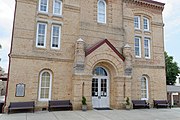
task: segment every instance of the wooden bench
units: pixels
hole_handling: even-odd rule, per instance
[[[157,109],[161,107],[168,108],[168,107],[171,108],[171,106],[167,100],[154,100],[154,107],[158,108]]]
[[[3,113],[3,109],[2,111],[4,103],[5,102],[0,101],[0,113]]]
[[[30,101],[28,102],[10,102],[10,104],[8,108],[8,113],[9,113],[13,110],[19,110],[22,109],[20,110],[25,109],[32,109],[34,114],[35,104],[35,102],[34,101]]]
[[[146,100],[132,100],[133,105],[133,109],[138,108],[150,108],[149,103],[146,102]]]
[[[53,107],[54,108],[58,108],[65,109],[72,110],[72,105],[70,101],[71,100],[57,100],[55,101],[49,101],[48,107],[48,111],[51,111]]]

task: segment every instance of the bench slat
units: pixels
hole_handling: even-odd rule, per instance
[[[149,108],[149,104],[144,100],[132,100],[133,105],[133,109],[142,107],[145,108]]]
[[[154,100],[154,107],[158,108],[161,107],[167,107],[171,108],[171,107],[168,101],[166,100]]]
[[[71,110],[72,110],[72,105],[70,101],[71,100],[57,100],[55,101],[49,101],[48,109],[50,112],[52,108],[67,108]]]
[[[12,110],[25,109],[33,109],[33,111],[34,113],[35,103],[34,101],[29,101],[27,102],[10,102],[10,104],[8,108],[8,113],[12,112],[10,111]]]

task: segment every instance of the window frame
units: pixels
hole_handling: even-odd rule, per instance
[[[42,22],[38,22],[37,25],[36,38],[36,47],[39,48],[46,48],[46,44],[47,30],[47,23]],[[39,34],[39,25],[41,24],[45,25],[45,29],[44,40],[44,45],[42,46],[38,45],[39,40],[38,42]]]
[[[134,45],[135,57],[137,58],[141,58],[141,37],[137,36],[135,36],[134,41]],[[136,55],[136,38],[138,38],[139,42],[139,55],[140,56]]]
[[[61,25],[59,25],[53,24],[51,30],[51,48],[54,49],[60,49],[61,43]],[[53,44],[53,36],[54,38],[53,33],[53,28],[54,26],[59,27],[59,34],[58,43],[58,47],[54,47],[52,46]]]
[[[39,89],[38,93],[39,91],[38,96],[38,101],[46,101],[51,100],[52,88],[52,73],[48,70],[44,70],[40,72],[39,85]],[[41,86],[42,78],[42,74],[46,72],[48,72],[50,76],[50,81],[49,90],[49,94],[48,98],[41,98]]]
[[[150,21],[147,17],[143,17],[143,27],[144,31],[150,31],[150,22],[148,21]],[[144,24],[145,20],[147,20],[147,26],[146,24],[147,28],[145,30],[145,22]]]
[[[142,82],[142,78],[145,78],[146,84],[146,90],[145,88],[146,92],[146,96],[148,97],[144,98],[142,96],[142,83],[141,86],[141,100],[148,100],[149,98],[149,92],[148,79],[146,76],[142,76],[141,79],[141,84]]]
[[[62,16],[62,0],[53,0],[53,15],[60,16]],[[55,13],[55,2],[58,1],[61,3],[60,9],[60,13]]]
[[[106,16],[107,12],[106,14],[107,9],[106,11],[107,7],[106,6],[106,1],[104,0],[98,0],[97,9],[97,22],[100,23],[106,24],[107,19]],[[102,2],[103,2],[105,6],[104,16],[105,18],[103,22],[101,20],[100,22],[99,15],[99,3]]]
[[[151,39],[149,37],[145,37],[144,40],[144,57],[147,59],[150,59],[151,57],[151,51],[150,47],[151,45],[151,41],[150,43]],[[149,41],[148,42],[148,48],[145,48],[145,40]],[[148,52],[149,56],[147,57],[145,56],[146,54],[146,50],[145,49],[148,49]]]
[[[47,0],[47,2],[46,11],[41,11],[41,1],[43,0],[39,0],[39,7],[38,11],[44,13],[48,13],[49,4],[49,0]]]
[[[141,28],[141,17],[139,16],[134,16],[134,29],[136,29],[140,30]],[[135,25],[135,18],[137,18],[138,22],[137,21],[138,27],[135,26]]]

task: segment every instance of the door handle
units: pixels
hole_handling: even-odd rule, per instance
[[[101,99],[101,96],[98,96],[98,99]]]

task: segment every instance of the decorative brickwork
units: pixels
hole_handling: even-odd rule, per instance
[[[106,4],[106,23],[97,23],[97,4],[98,0],[62,0],[62,15],[58,16],[53,14],[53,0],[49,0],[48,7],[48,12],[45,13],[38,10],[39,4],[39,0],[17,0],[16,5],[16,10],[14,22],[14,29],[10,57],[9,79],[5,110],[6,111],[10,102],[25,101],[35,101],[36,109],[41,111],[43,107],[47,109],[48,101],[40,101],[38,100],[40,81],[41,77],[40,73],[44,70],[49,71],[52,75],[52,84],[50,93],[51,95],[51,100],[63,100],[67,99],[71,100],[74,109],[81,109],[81,104],[82,96],[86,96],[88,109],[91,109],[95,106],[93,101],[92,90],[93,86],[97,83],[92,83],[92,79],[95,78],[101,81],[104,86],[101,92],[95,92],[96,100],[101,104],[100,100],[103,94],[109,100],[108,107],[112,108],[123,109],[126,97],[133,99],[141,99],[143,94],[142,85],[142,76],[144,76],[148,79],[148,83],[146,85],[148,93],[147,99],[152,105],[153,99],[167,99],[166,94],[166,84],[165,69],[164,54],[163,25],[162,12],[164,7],[163,3],[147,0],[105,0]],[[60,49],[55,49],[51,48],[52,38],[52,25],[56,25],[61,26],[60,34]],[[21,97],[16,97],[15,95],[16,85],[20,83],[25,84],[25,96]],[[103,67],[107,72],[106,79],[97,76],[93,72],[96,67]],[[46,31],[45,47],[43,48],[36,47],[37,40],[44,40],[44,31]],[[138,16],[139,20],[140,29],[134,29],[134,16]],[[37,31],[37,23],[43,23],[46,27],[41,26],[40,31]],[[149,24],[149,31],[144,30],[144,24]],[[140,56],[139,58],[135,56],[135,52],[140,51]],[[140,37],[140,42],[135,41],[135,37]],[[148,54],[150,57],[146,59],[145,54]],[[145,38],[148,38],[149,42],[145,41]],[[145,17],[149,21],[144,21]],[[57,38],[57,34],[53,35]],[[107,91],[103,89],[107,87]]]

